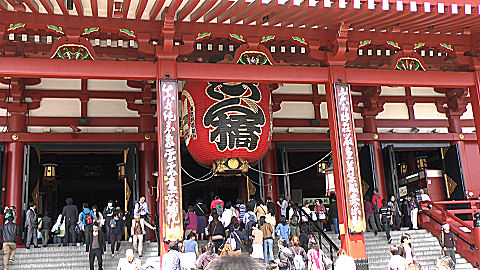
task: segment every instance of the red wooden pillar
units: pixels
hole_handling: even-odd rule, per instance
[[[367,144],[371,144],[373,148],[373,156],[375,164],[376,181],[377,187],[379,191],[383,198],[386,198],[387,193],[386,192],[386,186],[384,173],[383,160],[383,156],[382,151],[381,144],[378,140],[366,141]],[[376,121],[375,116],[365,116],[364,119],[364,132],[372,133],[377,134],[377,125]]]
[[[479,65],[475,70],[477,70],[474,72],[475,78],[475,86],[471,88],[470,89],[470,94],[471,104],[474,116],[475,129],[478,147],[480,148],[480,96],[480,63],[478,63]]]
[[[346,184],[342,169],[342,162],[340,141],[337,122],[337,114],[335,102],[335,90],[333,86],[333,83],[341,81],[345,83],[346,75],[345,68],[343,64],[331,64],[329,68],[329,81],[326,87],[326,96],[328,111],[328,115],[333,164],[335,184],[335,189],[337,198],[338,216],[340,227],[341,241],[341,245],[344,250],[357,261],[357,264],[362,267],[356,269],[365,269],[364,266],[368,270],[365,241],[363,234],[350,234],[347,228],[348,228],[347,221],[348,223],[346,201],[345,186]],[[352,150],[356,152],[357,148]]]
[[[143,196],[145,196],[149,211],[152,216],[155,217],[157,213],[157,207],[156,203],[157,193],[154,187],[156,187],[155,179],[152,175],[152,172],[156,170],[155,161],[155,142],[141,142],[139,145],[139,151],[140,173],[140,189]],[[153,241],[155,236],[152,232],[150,235],[150,240]]]
[[[277,182],[277,177],[274,175],[264,174],[264,185],[265,198],[270,196],[275,204],[278,199]],[[272,142],[266,154],[263,158],[263,171],[270,173],[276,173],[276,157],[275,144],[276,143]]]

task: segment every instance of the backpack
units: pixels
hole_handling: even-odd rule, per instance
[[[293,254],[294,252],[293,265],[295,270],[302,270],[306,269],[305,260],[304,262],[303,258],[300,254],[296,254],[295,250],[296,249],[292,248]]]
[[[88,225],[93,224],[93,218],[90,212],[88,213],[86,213],[85,216],[85,223]]]
[[[236,235],[235,231],[234,233],[233,231],[228,239],[227,238],[226,244],[229,244],[230,246],[232,251],[235,251],[237,249],[236,244],[236,240],[234,235]]]
[[[221,216],[222,215],[224,211],[223,206],[221,202],[218,202],[215,206],[216,209],[219,216]]]
[[[252,236],[253,226],[255,226],[256,223],[253,219],[251,222],[250,220],[247,224],[247,226],[245,226],[245,230],[247,231],[247,235],[250,236]]]

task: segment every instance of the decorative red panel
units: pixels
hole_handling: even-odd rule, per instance
[[[272,125],[271,94],[269,86],[265,84],[249,83],[187,82],[184,87],[182,94],[182,119],[185,142],[189,151],[196,161],[206,166],[211,166],[214,160],[222,158],[245,158],[250,164],[261,159],[266,152],[272,139]]]

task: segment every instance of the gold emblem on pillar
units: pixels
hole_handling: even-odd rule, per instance
[[[150,134],[145,134],[144,138],[146,139],[144,140],[150,140],[151,138]]]
[[[19,139],[19,135],[16,133],[14,134],[13,134],[11,138],[16,141],[17,140]]]
[[[447,179],[446,182],[448,196],[449,198],[455,189],[457,185],[457,183],[451,178],[447,175],[446,176]]]
[[[373,139],[377,140],[379,137],[379,135],[375,133],[374,135],[373,133]]]
[[[465,138],[463,134],[459,134],[459,138],[463,140]]]
[[[237,175],[239,174],[248,172],[248,162],[246,159],[242,158],[225,158],[221,159],[215,160],[212,166],[214,174],[217,175],[222,175],[226,176],[231,175]]]

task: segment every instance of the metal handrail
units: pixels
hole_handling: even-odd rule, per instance
[[[300,222],[302,222],[302,216],[304,216],[308,218],[308,225],[313,224],[320,236],[318,237],[323,238],[324,238],[329,245],[328,248],[319,238],[320,245],[322,245],[329,249],[330,254],[330,258],[334,263],[334,255],[339,249],[338,247],[330,238],[313,220],[301,207],[298,208],[301,214],[300,217]],[[332,269],[334,269],[334,267],[332,264]]]

